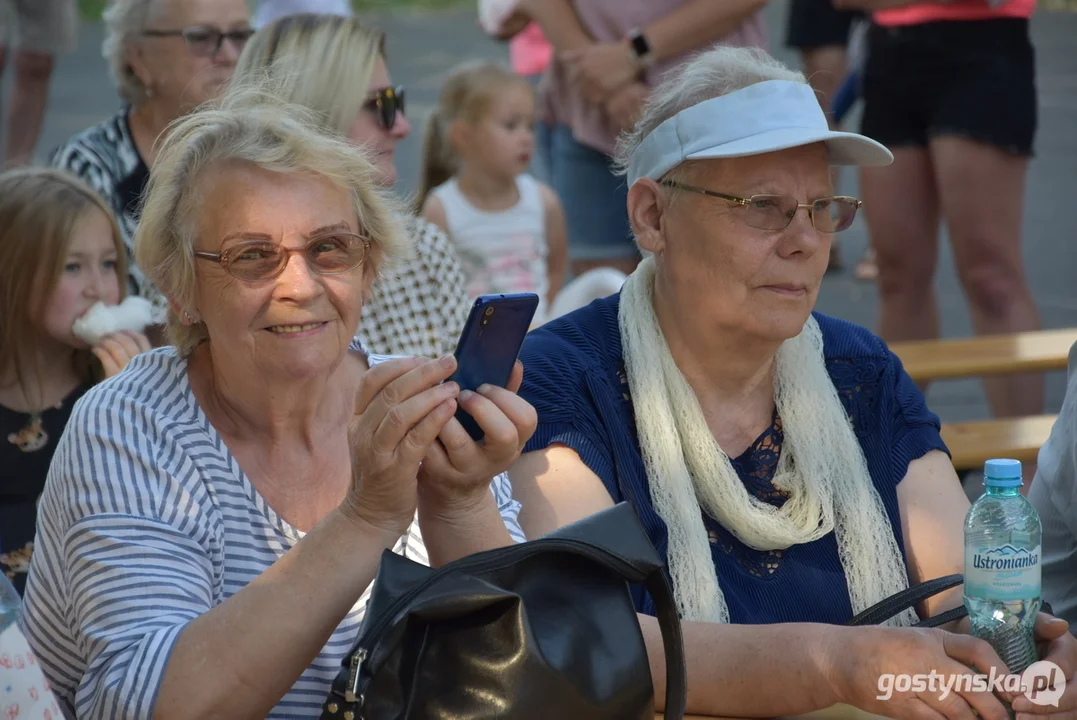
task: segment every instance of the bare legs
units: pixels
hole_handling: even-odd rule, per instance
[[[931,140],[931,152],[943,213],[947,221],[958,275],[968,301],[973,326],[978,334],[1009,333],[1039,329],[1039,317],[1026,280],[1021,251],[1021,231],[1025,183],[1028,159],[1010,154],[986,144],[963,138],[948,136]],[[984,381],[988,401],[994,415],[1000,417],[1032,415],[1043,412],[1044,384],[1042,374],[997,375]]]
[[[43,122],[47,100],[49,83],[54,65],[53,57],[48,54],[24,50],[17,50],[13,52],[15,74],[8,113],[7,138],[4,161],[6,167],[15,167],[27,164],[31,161]],[[0,48],[0,76],[3,71],[7,55],[6,49]]]
[[[878,282],[881,301],[880,333],[889,342],[938,338],[939,322],[933,279],[937,260],[939,206],[930,156],[925,148],[893,148],[894,163],[886,168],[861,168],[860,184],[866,218],[879,266]]]
[[[1038,329],[1039,317],[1026,281],[1021,254],[1021,226],[1027,158],[1011,155],[984,143],[951,135],[934,138],[927,148],[896,148],[893,166],[862,169],[861,180],[867,220],[879,263],[879,285],[882,304],[880,329],[888,342],[937,338],[940,325],[933,285],[938,245],[938,222],[941,215],[947,222],[959,278],[967,298],[974,328],[978,334],[1006,333]],[[1040,414],[1043,406],[1043,378],[1037,374],[997,376],[984,381],[988,402],[995,417]]]

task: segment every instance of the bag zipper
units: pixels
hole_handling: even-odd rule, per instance
[[[546,538],[519,545],[501,555],[495,560],[482,556],[462,559],[447,568],[452,572],[460,572],[482,570],[499,570],[529,556],[553,549],[567,549],[580,551],[580,555],[602,562],[624,575],[635,574],[636,568],[619,556],[601,547],[583,540],[555,538]],[[440,571],[428,577],[392,603],[369,633],[368,647],[358,646],[351,659],[349,671],[349,683],[345,696],[348,702],[358,702],[361,708],[363,696],[357,693],[361,672],[370,652],[395,617],[399,610],[431,585],[450,573]]]

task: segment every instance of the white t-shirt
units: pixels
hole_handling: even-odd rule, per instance
[[[540,187],[534,178],[524,174],[515,178],[520,198],[515,206],[504,211],[490,212],[478,209],[463,194],[454,178],[432,191],[444,207],[450,237],[453,241],[465,273],[467,290],[470,297],[493,293],[535,292],[541,300],[535,315],[535,324],[542,322],[547,314],[546,297],[548,290],[548,249],[546,239],[545,214]]]
[[[187,362],[168,346],[134,357],[122,373],[95,386],[77,403],[56,451],[41,501],[34,556],[24,600],[23,630],[68,717],[135,720],[150,717],[169,656],[185,625],[237,593],[284,555],[305,535],[280,518],[258,493],[200,407],[187,379]],[[343,659],[355,645],[370,591],[369,586],[314,660],[268,718],[317,718]],[[519,504],[513,500],[508,477],[502,473],[491,485],[510,535],[519,543],[525,539],[517,521]],[[425,565],[429,561],[416,520],[393,550]],[[389,358],[367,355],[371,366]]]

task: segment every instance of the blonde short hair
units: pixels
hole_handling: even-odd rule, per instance
[[[209,337],[203,323],[182,324],[180,314],[193,308],[196,280],[193,252],[200,204],[199,179],[210,166],[239,161],[275,173],[308,173],[325,178],[352,193],[360,232],[370,240],[369,267],[376,275],[408,254],[410,240],[400,227],[396,202],[377,187],[375,169],[361,149],[332,134],[323,131],[310,110],[290,104],[256,86],[230,88],[220,100],[172,124],[153,166],[135,242],[135,262],[171,301],[168,322],[170,340],[184,356]]]
[[[278,18],[259,30],[246,45],[238,61],[232,82],[236,84],[256,83],[268,86],[274,94],[289,102],[305,106],[315,112],[324,126],[338,133],[347,135],[367,99],[371,80],[377,60],[384,57],[384,36],[382,32],[362,25],[357,18],[324,14],[301,13]]]

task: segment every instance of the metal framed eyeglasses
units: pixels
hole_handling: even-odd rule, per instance
[[[237,53],[241,53],[246,43],[253,35],[255,30],[248,28],[226,31],[207,26],[198,26],[181,29],[171,30],[148,29],[143,31],[142,35],[149,37],[172,37],[179,36],[183,38],[190,52],[194,55],[200,57],[213,57],[218,54],[225,39],[230,42]]]
[[[862,203],[858,198],[844,196],[821,198],[805,204],[790,196],[760,194],[745,198],[716,192],[667,180],[660,184],[676,189],[722,199],[744,207],[743,218],[746,224],[753,228],[780,232],[790,225],[799,208],[806,208],[813,226],[819,232],[831,234],[840,232],[850,227]]]
[[[303,254],[310,269],[318,274],[327,275],[344,273],[356,268],[365,260],[369,247],[369,239],[352,233],[336,232],[331,234],[312,238],[303,248],[286,248],[279,244],[265,240],[252,240],[240,242],[218,253],[194,251],[194,257],[217,263],[235,278],[249,282],[265,281],[278,277],[284,270],[292,255],[298,253]]]

